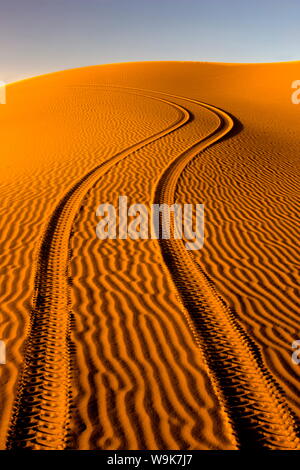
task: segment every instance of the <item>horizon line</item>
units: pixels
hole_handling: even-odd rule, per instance
[[[93,64],[76,67],[65,68],[54,70],[56,71],[47,72],[18,79],[11,82],[5,82],[6,86],[11,85],[24,81],[53,74],[93,67],[100,67],[116,65],[130,64],[153,63],[193,63],[215,65],[234,66],[269,65],[284,64],[288,64],[300,62],[300,57],[299,59],[287,60],[283,60],[267,62],[225,62],[221,61],[199,60],[144,60],[134,61],[114,62],[98,64]]]

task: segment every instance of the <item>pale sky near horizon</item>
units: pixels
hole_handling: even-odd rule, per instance
[[[118,62],[161,60],[181,60],[235,62],[266,62],[300,60],[300,0],[112,0],[0,0],[0,80],[9,82],[32,76],[59,70],[90,65]]]

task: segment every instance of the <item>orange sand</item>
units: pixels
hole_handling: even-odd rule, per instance
[[[299,245],[299,222],[298,211],[300,107],[291,104],[291,83],[298,77],[299,63],[247,65],[163,62],[110,65],[71,70],[15,83],[8,87],[7,104],[0,107],[2,213],[1,218],[1,313],[0,338],[7,343],[7,365],[0,365],[0,448],[171,449],[299,448],[299,367],[291,362],[291,344],[299,335]],[[118,195],[127,195],[130,203],[205,203],[205,242],[203,250],[188,253],[179,240],[99,240],[95,235],[97,205],[107,202],[117,205]]]

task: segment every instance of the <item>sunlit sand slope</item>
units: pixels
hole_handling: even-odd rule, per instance
[[[139,63],[85,68],[54,74],[14,84],[8,88],[8,104],[0,108],[2,156],[0,163],[3,207],[0,236],[3,280],[1,290],[2,317],[0,337],[7,342],[8,364],[1,367],[1,447],[128,449],[222,449],[242,447],[297,448],[299,444],[298,367],[291,362],[291,344],[298,334],[299,279],[297,275],[297,191],[299,175],[299,111],[291,103],[291,82],[297,78],[297,64],[251,65],[220,65],[189,63]],[[127,195],[130,203],[205,203],[206,229],[204,250],[187,254],[181,241],[131,240],[98,240],[95,233],[97,205],[107,202],[117,205],[119,195]]]

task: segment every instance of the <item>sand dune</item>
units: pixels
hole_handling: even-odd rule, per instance
[[[72,70],[15,83],[8,88],[8,104],[0,108],[2,153],[1,180],[4,208],[1,217],[1,300],[3,320],[0,329],[0,338],[7,342],[7,364],[0,367],[1,381],[0,448],[161,449],[229,449],[242,447],[298,448],[300,407],[298,389],[299,369],[291,361],[291,344],[298,334],[299,279],[297,270],[298,188],[299,111],[290,101],[290,83],[297,78],[298,63],[263,65],[225,65],[169,62],[110,65]],[[202,250],[187,253],[181,240],[100,240],[95,236],[97,206],[106,202],[116,205],[119,195],[127,195],[130,203],[205,203],[206,219],[205,245]]]

